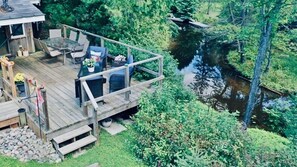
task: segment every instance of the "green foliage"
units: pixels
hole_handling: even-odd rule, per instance
[[[289,142],[290,144],[289,140],[276,134],[266,131],[258,129],[250,128],[249,127],[248,132],[252,142],[251,143],[250,148],[263,153],[264,152],[270,152],[282,150],[288,148]],[[267,142],[268,141],[270,142]]]
[[[154,166],[158,164],[162,166],[173,164],[177,157],[184,157],[191,153],[191,148],[205,150],[202,154],[214,155],[214,161],[231,165],[237,165],[241,164],[241,152],[244,145],[241,141],[243,135],[240,131],[237,121],[234,115],[231,115],[227,112],[219,113],[212,110],[208,111],[206,106],[198,102],[193,94],[183,88],[182,84],[175,84],[165,82],[161,89],[152,94],[148,94],[144,95],[140,102],[140,110],[133,119],[137,122],[133,127],[135,131],[135,141],[134,149],[137,155],[149,164]]]
[[[179,18],[186,19],[192,19],[194,14],[195,14],[199,6],[200,1],[196,0],[175,0],[173,4],[173,7],[174,5],[176,11],[174,11],[174,15]]]
[[[101,131],[100,136],[99,143],[90,149],[84,154],[76,158],[68,158],[62,162],[57,164],[46,164],[48,163],[41,164],[34,161],[26,162],[26,163],[18,161],[18,160],[3,156],[0,156],[0,166],[3,167],[41,167],[39,166],[46,167],[85,167],[98,162],[100,166],[107,167],[119,167],[123,166],[132,167],[138,167],[145,166],[139,159],[135,158],[129,149],[129,144],[128,143],[131,139],[131,130],[126,131],[122,133],[115,136],[112,136],[105,131]]]
[[[281,104],[277,104],[273,107],[275,108],[265,110],[268,114],[268,123],[266,123],[269,128],[274,132],[284,135],[291,140],[297,144],[297,96],[293,96],[291,100],[285,103],[290,103],[287,105]],[[284,106],[290,106],[286,108]]]

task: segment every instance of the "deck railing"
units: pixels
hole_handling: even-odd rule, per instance
[[[36,80],[32,79],[31,77],[25,76],[25,91],[26,97],[21,100],[28,106],[28,112],[27,112],[37,124],[40,128],[44,127],[44,130],[48,131],[50,129],[49,118],[47,103],[46,90],[44,86],[40,85],[38,85]]]
[[[0,60],[2,71],[3,89],[5,100],[8,101],[10,99],[15,99],[17,97],[16,86],[14,81],[14,77],[13,68],[14,63],[13,61],[9,61],[7,58],[3,57],[1,57]]]
[[[132,90],[137,87],[141,87],[152,84],[158,82],[160,86],[164,78],[163,71],[163,56],[141,48],[110,39],[96,34],[92,33],[73,27],[66,25],[62,25],[63,27],[64,36],[66,39],[67,31],[68,29],[80,32],[87,35],[100,39],[100,46],[104,48],[105,42],[119,45],[121,47],[125,47],[127,51],[127,57],[131,54],[132,50],[142,53],[149,54],[151,57],[147,59],[138,61],[130,64],[125,64],[125,66],[121,66],[97,73],[80,78],[81,84],[81,90],[83,109],[83,113],[88,117],[88,105],[92,105],[94,109],[94,113],[92,114],[94,121],[94,134],[96,134],[97,129],[98,125],[97,118],[97,112],[100,112],[99,107],[97,103],[109,97],[125,93],[124,99],[128,101],[130,97],[130,93],[133,93]],[[86,80],[100,76],[109,76],[113,72],[120,70],[125,70],[125,88],[117,91],[105,94],[102,96],[95,98],[94,97],[86,81]],[[145,81],[140,81],[135,84],[130,85],[130,78],[129,69],[132,67],[136,67],[140,70],[156,77]],[[158,67],[158,71],[144,67],[143,65],[147,63],[152,63],[152,61],[156,63]],[[87,95],[90,100],[86,101],[85,95]],[[137,55],[133,55],[136,57],[137,59]]]

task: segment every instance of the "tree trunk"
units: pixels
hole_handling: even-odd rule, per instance
[[[277,17],[279,13],[283,3],[283,0],[278,0],[275,4],[274,8],[269,12],[273,14],[269,16],[264,16],[264,5],[261,12],[262,16],[264,25],[261,31],[260,42],[259,46],[258,53],[255,64],[253,77],[250,89],[248,101],[246,108],[244,119],[244,128],[245,130],[250,123],[252,112],[253,111],[256,99],[256,94],[259,88],[261,74],[262,72],[262,65],[266,56],[268,46],[269,46],[270,39],[272,30],[272,24],[270,21]]]
[[[255,103],[256,99],[256,95],[259,88],[261,74],[262,72],[262,65],[266,56],[266,54],[272,29],[272,25],[268,19],[266,19],[265,22],[265,26],[263,27],[260,39],[260,43],[257,57],[254,69],[254,72],[252,81],[250,89],[248,102],[246,108],[244,119],[245,126],[247,127],[250,123],[251,115],[252,115],[252,111],[254,108]]]
[[[265,73],[267,73],[269,71],[271,62],[271,53],[272,55],[271,50],[272,44],[272,40],[270,40],[268,49],[267,62],[264,72]]]

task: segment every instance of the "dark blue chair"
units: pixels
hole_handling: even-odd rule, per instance
[[[101,52],[100,61],[100,62],[102,66],[102,68],[106,68],[106,62],[108,53],[108,49],[104,47],[94,46],[89,46],[89,47],[86,53],[86,58],[91,58],[91,51],[97,52]]]
[[[109,91],[110,93],[125,88],[125,69],[121,70],[120,70],[110,73],[109,84]],[[130,67],[129,70],[129,83],[130,85],[131,78],[134,72],[134,67]],[[129,55],[127,60],[127,64],[132,64],[133,62],[133,56],[131,55]]]

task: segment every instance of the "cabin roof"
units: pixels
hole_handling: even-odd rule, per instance
[[[9,0],[8,3],[8,5],[15,9],[11,12],[7,12],[0,8],[0,26],[16,24],[33,22],[44,21],[45,19],[44,14],[35,6],[28,0]],[[2,2],[0,5],[1,6],[2,6]]]

